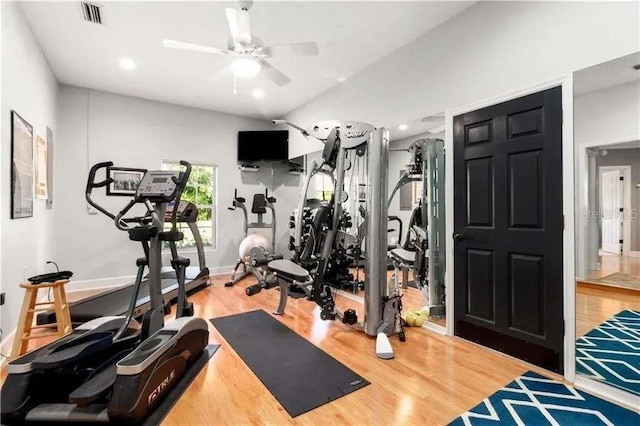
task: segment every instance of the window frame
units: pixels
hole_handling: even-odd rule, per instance
[[[198,209],[210,209],[211,211],[210,228],[212,233],[211,244],[203,244],[204,250],[212,251],[217,249],[218,235],[218,219],[217,204],[216,202],[218,198],[218,165],[214,163],[200,162],[190,162],[192,169],[192,176],[196,167],[210,167],[214,170],[212,174],[213,178],[211,197],[212,204],[200,204],[194,203]],[[161,169],[166,171],[165,167],[170,164],[172,165],[180,166],[180,160],[164,159],[161,162]],[[178,247],[178,250],[182,252],[192,252],[197,250],[194,244],[193,246],[183,247]],[[178,224],[179,229],[182,230],[181,224]],[[189,230],[187,225],[184,224],[185,227]],[[163,246],[163,249],[168,248]]]

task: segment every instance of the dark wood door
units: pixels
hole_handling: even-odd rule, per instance
[[[562,148],[562,119],[561,88],[559,87],[454,117],[454,237],[455,334],[556,372],[563,372],[563,275]]]

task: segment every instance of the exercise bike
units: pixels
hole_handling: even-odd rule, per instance
[[[244,220],[244,237],[239,247],[239,257],[231,276],[230,280],[225,283],[225,287],[231,287],[251,274],[258,280],[257,284],[247,287],[245,291],[249,295],[257,294],[262,288],[271,288],[278,285],[276,277],[265,267],[270,261],[284,258],[283,256],[273,254],[276,238],[276,223],[275,208],[276,198],[269,195],[266,189],[264,194],[258,193],[254,194],[252,204],[251,213],[257,215],[257,222],[249,223],[245,198],[238,196],[236,188],[232,206],[227,208],[232,211],[239,209],[243,212]],[[271,229],[271,239],[261,234],[255,233],[249,233],[250,229]],[[263,217],[267,212],[268,208],[271,212],[271,223],[266,223]],[[242,272],[238,275],[238,270],[242,267]]]
[[[95,202],[91,197],[92,190],[109,185],[114,180],[110,179],[95,183],[96,172],[114,165],[107,162],[96,164],[91,168],[86,188],[86,198],[89,204],[114,221],[117,228],[128,233],[131,240],[142,242],[145,249],[145,257],[137,259],[138,273],[126,316],[108,316],[95,319],[78,327],[70,334],[8,363],[6,380],[0,392],[0,415],[3,424],[53,423],[84,423],[105,422],[139,424],[145,419],[205,349],[209,334],[205,319],[190,316],[193,312],[193,305],[188,302],[184,282],[189,260],[172,255],[172,265],[178,278],[179,290],[176,319],[168,325],[164,326],[164,303],[161,287],[161,249],[164,241],[173,246],[184,237],[177,227],[175,209],[171,221],[171,229],[165,232],[164,221],[167,204],[173,201],[179,202],[191,170],[189,163],[181,161],[184,171],[146,171],[133,198],[119,214],[113,214]],[[150,280],[149,289],[150,307],[139,324],[133,317],[145,265],[149,268]],[[144,216],[124,217],[136,205],[143,205],[146,209]]]

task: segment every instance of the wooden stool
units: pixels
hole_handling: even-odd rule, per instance
[[[54,336],[62,337],[72,332],[72,327],[69,308],[64,287],[70,281],[66,280],[59,280],[59,281],[34,284],[25,281],[19,285],[26,290],[12,348],[11,360],[27,352],[28,342],[31,339]],[[33,318],[35,312],[48,310],[52,308],[55,310],[56,324],[49,324],[33,326]],[[37,297],[39,289],[51,289],[53,296],[53,302],[37,302]],[[57,332],[31,335],[33,329],[49,328],[57,327]]]

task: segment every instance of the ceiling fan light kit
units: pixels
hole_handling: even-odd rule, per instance
[[[231,68],[233,73],[239,78],[253,78],[257,76],[260,72],[262,67],[259,63],[252,59],[246,58],[241,58],[234,59],[234,60],[231,64]]]
[[[226,50],[187,42],[172,40],[163,40],[163,46],[168,48],[193,51],[203,53],[226,55],[233,58],[230,67],[235,78],[241,78],[246,79],[255,77],[261,73],[279,86],[285,86],[291,82],[290,78],[270,64],[266,59],[287,54],[297,56],[319,56],[318,44],[314,42],[306,42],[268,46],[264,46],[262,42],[258,37],[252,36],[250,29],[249,12],[248,12],[254,2],[246,0],[239,0],[237,8],[226,8],[225,12],[231,36]]]

